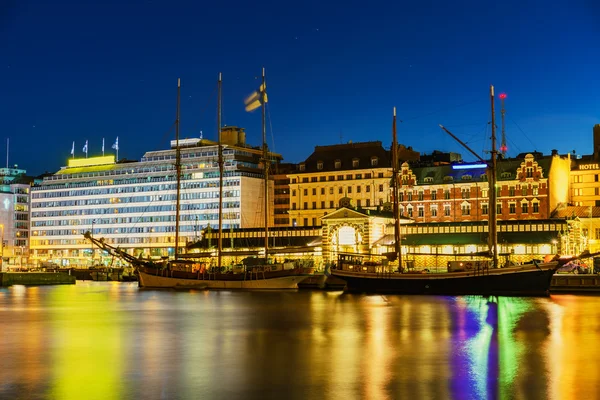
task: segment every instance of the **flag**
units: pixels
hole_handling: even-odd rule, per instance
[[[88,152],[88,141],[86,140],[85,144],[82,150],[83,150],[83,152],[87,154]]]
[[[102,146],[102,151],[104,154],[105,148],[105,141],[103,137]]]
[[[264,83],[260,85],[258,90],[254,92],[249,96],[245,100],[245,109],[249,112],[254,110],[258,108],[265,103],[269,102],[268,101],[266,90],[266,84]]]
[[[75,149],[75,144],[73,140],[71,152],[71,153],[69,154],[74,155]]]
[[[112,146],[112,148],[118,151],[119,150],[118,137],[117,137],[115,142]]]

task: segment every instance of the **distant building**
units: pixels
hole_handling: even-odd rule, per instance
[[[457,164],[426,167],[411,167],[408,162],[401,165],[399,199],[401,215],[411,218],[418,222],[450,222],[487,220],[489,213],[488,179],[485,164]],[[559,204],[565,204],[568,199],[568,184],[571,159],[569,155],[562,157],[557,154],[536,159],[532,154],[527,154],[521,159],[498,160],[497,169],[498,192],[497,212],[499,220],[522,219],[546,219]]]
[[[390,151],[385,149],[380,141],[375,141],[322,146],[316,146],[314,152],[303,162],[298,165],[298,170],[289,174],[290,184],[290,208],[289,213],[291,226],[320,226],[322,217],[341,207],[348,207],[370,209],[376,209],[390,201],[391,159]]]
[[[431,154],[425,154],[421,155],[418,164],[423,166],[427,165],[431,166],[448,164],[455,163],[459,163],[463,161],[461,154],[452,152],[443,152],[438,150],[434,150]]]
[[[16,165],[12,168],[0,168],[0,231],[1,239],[0,250],[2,257],[2,269],[6,271],[10,268],[16,268],[28,265],[29,247],[29,205],[31,184],[34,182],[34,178],[26,175],[26,170],[20,169]]]

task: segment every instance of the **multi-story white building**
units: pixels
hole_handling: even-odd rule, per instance
[[[2,259],[1,268],[5,271],[9,269],[24,266],[28,264],[29,236],[29,203],[30,189],[33,178],[25,176],[26,171],[18,168],[16,165],[12,168],[0,168],[0,233],[1,237],[0,248],[0,252]]]
[[[102,237],[108,244],[119,247],[136,256],[153,257],[174,256],[175,242],[176,174],[175,166],[176,146],[173,140],[170,149],[147,152],[139,162],[115,162],[114,156],[69,160],[69,165],[32,188],[31,205],[31,251],[34,262],[52,261],[64,266],[87,266],[101,263],[108,264],[111,260],[92,247],[82,234],[90,230],[95,237]],[[218,145],[202,138],[180,140],[182,172],[181,179],[179,246],[183,248],[189,243],[199,239],[202,230],[210,226],[217,229],[219,196]],[[223,195],[223,229],[262,227],[264,223],[264,179],[260,149],[246,146],[243,130],[231,126],[224,138],[224,153],[225,167]],[[282,156],[270,153],[271,160],[278,162]],[[272,200],[267,213],[273,218]],[[269,185],[270,199],[273,195],[272,180]]]

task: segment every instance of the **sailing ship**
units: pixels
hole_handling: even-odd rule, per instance
[[[496,220],[496,190],[489,190],[489,251],[487,255],[491,257],[491,267],[489,262],[475,262],[471,269],[453,270],[449,268],[449,272],[441,273],[411,273],[404,270],[402,263],[398,197],[399,175],[399,165],[397,151],[396,112],[394,107],[392,131],[393,136],[392,147],[392,168],[393,176],[392,185],[394,205],[393,209],[395,238],[394,251],[385,255],[392,261],[398,260],[398,271],[391,272],[385,263],[369,261],[369,256],[353,254],[339,254],[337,264],[331,271],[331,275],[346,281],[346,290],[356,292],[371,292],[415,294],[462,295],[501,295],[524,296],[548,296],[552,278],[556,270],[567,260],[556,257],[549,262],[540,263],[534,262],[516,266],[499,268]],[[485,161],[442,126],[442,128],[483,162],[488,165],[489,183],[490,188],[495,187],[497,157],[494,114],[494,87],[490,86],[492,116],[491,161]],[[580,258],[585,255],[568,259]]]
[[[219,231],[216,268],[190,271],[190,260],[179,260],[179,208],[181,169],[181,161],[179,145],[179,121],[180,85],[178,81],[178,92],[176,124],[176,158],[177,188],[175,254],[175,260],[163,264],[149,263],[141,264],[137,260],[140,286],[150,288],[179,288],[194,287],[214,289],[295,289],[306,276],[292,263],[269,263],[269,236],[268,189],[270,160],[266,140],[266,134],[265,107],[267,102],[265,72],[263,67],[262,84],[257,92],[246,101],[246,109],[251,110],[260,106],[262,110],[262,160],[264,171],[264,228],[265,242],[264,259],[249,259],[242,265],[234,267],[225,272],[222,263],[223,248],[222,243],[224,158],[221,134],[221,99],[222,79],[219,73],[218,86],[218,155],[219,177]]]

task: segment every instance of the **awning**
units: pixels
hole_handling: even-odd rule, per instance
[[[428,234],[411,234],[402,236],[401,241],[402,245],[407,246],[421,246],[428,245],[432,246],[451,245],[487,245],[488,233],[460,233]],[[549,231],[551,232],[498,232],[498,244],[549,244],[558,239],[557,232]],[[375,242],[374,245],[387,246],[392,246],[394,242],[394,235],[388,234]]]

